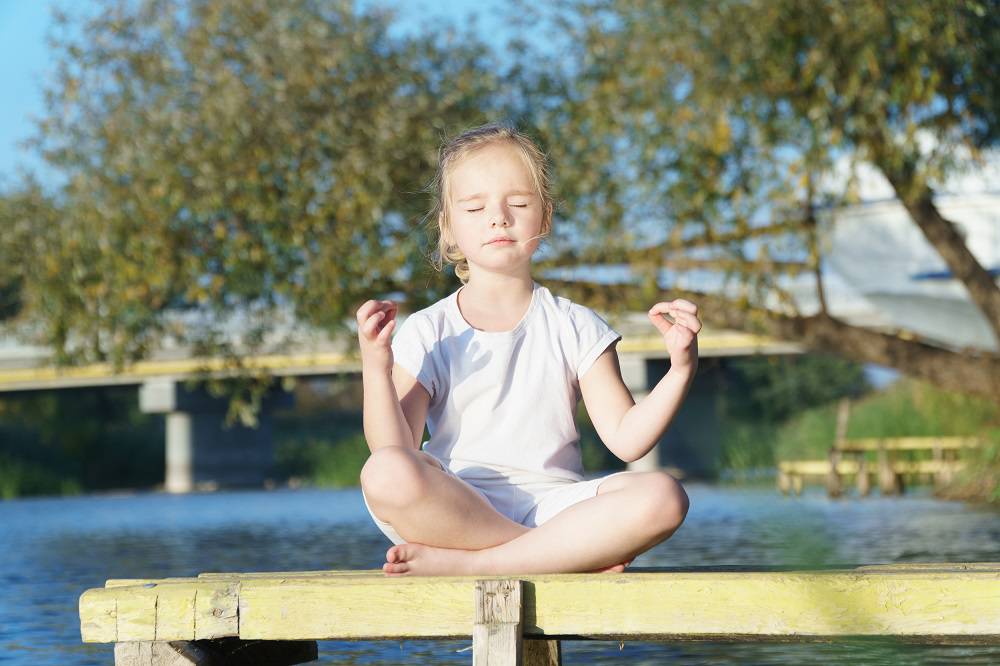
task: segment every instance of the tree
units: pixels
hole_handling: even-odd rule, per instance
[[[280,351],[295,331],[288,326],[290,313],[301,323],[334,333],[363,300],[405,290],[415,308],[441,292],[449,277],[430,270],[419,222],[430,201],[421,193],[432,176],[441,135],[484,121],[496,83],[485,63],[487,48],[453,33],[391,37],[392,14],[376,10],[357,13],[349,0],[123,0],[108,1],[75,32],[76,20],[62,14],[55,39],[58,67],[34,145],[64,182],[54,193],[27,186],[7,193],[0,208],[0,226],[19,229],[18,237],[0,242],[0,252],[19,258],[14,264],[43,266],[26,285],[24,272],[0,273],[1,308],[30,324],[36,341],[54,346],[63,362],[112,362],[118,367],[144,357],[168,338],[204,356],[227,356],[237,368],[246,355]],[[234,319],[242,322],[238,339],[225,328]]]
[[[851,201],[851,189],[828,185],[838,160],[868,161],[884,173],[900,201],[1000,336],[1000,289],[934,204],[934,187],[946,174],[974,166],[984,150],[996,148],[1000,129],[1000,4],[992,0],[876,3],[798,0],[731,0],[720,2],[632,2],[592,1],[559,3],[533,17],[564,37],[568,65],[559,71],[535,69],[533,120],[547,136],[567,202],[565,213],[582,224],[582,236],[573,227],[547,263],[549,267],[628,264],[641,286],[608,285],[592,276],[588,284],[568,280],[561,287],[583,299],[613,307],[644,307],[660,290],[658,279],[664,265],[679,274],[721,275],[719,288],[689,293],[705,305],[704,316],[713,324],[755,329],[857,360],[892,366],[945,387],[1000,398],[1000,356],[943,349],[903,334],[886,334],[851,326],[827,313],[817,232],[825,211]],[[779,275],[813,272],[820,311],[803,316],[780,285]],[[723,296],[725,283],[741,290],[737,298]],[[920,145],[930,137],[932,150]]]

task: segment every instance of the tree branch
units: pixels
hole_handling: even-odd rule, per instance
[[[906,331],[886,333],[850,325],[843,321],[824,314],[800,317],[781,314],[714,294],[695,292],[671,291],[671,297],[687,298],[698,305],[701,318],[708,326],[746,331],[799,343],[811,350],[830,353],[859,362],[872,363],[894,368],[910,376],[925,380],[946,389],[983,396],[1000,403],[1000,355],[982,352],[948,350],[922,342]],[[651,304],[639,301],[643,297],[634,286],[626,284],[604,285],[553,280],[545,280],[546,285],[560,294],[598,309],[617,311],[624,309],[646,309]]]

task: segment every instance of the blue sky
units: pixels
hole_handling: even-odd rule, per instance
[[[53,54],[46,44],[46,35],[51,26],[52,7],[69,8],[75,14],[99,7],[99,3],[89,0],[0,0],[0,88],[3,92],[3,101],[0,105],[0,183],[9,182],[15,175],[19,166],[26,167],[40,173],[46,181],[44,164],[19,144],[34,133],[34,126],[31,119],[44,113],[43,82],[54,69]],[[474,13],[482,19],[478,22],[479,32],[487,39],[496,39],[503,29],[493,17],[493,12],[502,5],[496,0],[359,0],[359,7],[390,6],[398,9],[401,29],[419,29],[423,24],[443,21],[464,22]]]
[[[4,101],[0,106],[0,178],[8,179],[14,172],[17,164],[39,168],[39,162],[30,158],[17,144],[32,134],[31,116],[41,114],[44,110],[41,81],[52,64],[49,50],[45,43],[45,35],[50,22],[50,6],[53,0],[0,0],[0,81],[2,86]]]

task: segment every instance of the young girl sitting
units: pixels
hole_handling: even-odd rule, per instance
[[[436,182],[440,257],[453,264],[463,285],[448,297],[407,317],[393,340],[397,304],[386,300],[368,300],[356,311],[363,372],[365,436],[372,453],[360,475],[364,501],[377,525],[393,543],[382,569],[389,575],[446,575],[621,571],[635,557],[671,536],[684,520],[689,501],[680,483],[664,472],[622,472],[584,481],[575,415],[580,396],[603,443],[626,463],[641,458],[655,445],[678,410],[697,368],[698,307],[682,299],[654,304],[647,315],[662,335],[670,357],[670,370],[642,402],[636,405],[621,376],[615,346],[620,336],[592,310],[551,293],[531,278],[531,260],[541,238],[550,233],[554,208],[546,157],[529,138],[512,128],[488,124],[465,132],[442,146]],[[425,418],[431,438],[421,451]]]

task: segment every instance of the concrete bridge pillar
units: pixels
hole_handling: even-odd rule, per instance
[[[140,387],[140,407],[143,412],[166,414],[166,467],[165,490],[172,493],[184,493],[196,490],[211,490],[221,487],[262,487],[273,472],[273,454],[271,412],[276,408],[292,406],[292,394],[277,389],[264,399],[256,428],[250,428],[240,425],[225,426],[225,416],[228,406],[227,399],[211,397],[204,389],[189,390],[179,381],[171,379],[149,380]]]

